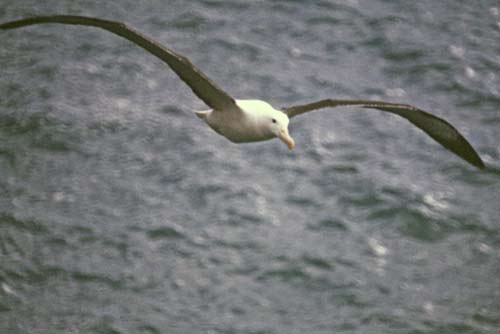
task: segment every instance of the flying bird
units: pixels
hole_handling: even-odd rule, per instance
[[[354,106],[381,110],[403,117],[426,133],[444,147],[471,164],[481,169],[485,168],[484,163],[474,149],[458,130],[445,120],[410,105],[380,101],[362,100],[327,99],[307,104],[275,109],[266,101],[247,99],[235,99],[219,87],[188,59],[139,32],[126,24],[120,22],[91,17],[66,15],[56,15],[52,16],[36,16],[0,24],[0,29],[7,30],[38,24],[52,23],[89,26],[97,27],[109,31],[126,39],[136,44],[165,62],[191,89],[195,95],[201,99],[211,110],[196,112],[197,116],[207,123],[213,130],[235,143],[263,141],[277,137],[285,143],[289,149],[294,149],[295,143],[288,130],[289,120],[294,117],[317,109],[348,106]]]

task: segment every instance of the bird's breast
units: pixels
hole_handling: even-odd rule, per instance
[[[248,117],[243,113],[233,112],[222,112],[214,111],[207,115],[206,122],[216,132],[230,140],[230,141],[238,143],[260,141],[274,138],[271,134],[266,133],[252,118]]]

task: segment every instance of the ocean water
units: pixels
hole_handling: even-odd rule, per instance
[[[278,108],[329,97],[381,99],[412,104],[448,119],[468,138],[488,166],[483,172],[469,166],[400,118],[377,111],[347,108],[318,111],[292,120],[290,130],[297,147],[291,152],[280,141],[235,145],[212,131],[191,112],[207,108],[163,63],[127,41],[102,30],[49,24],[0,33],[0,333],[287,333],[500,333],[500,6],[498,1],[391,1],[387,0],[311,1],[117,1],[21,0],[0,2],[0,22],[41,14],[78,14],[123,21],[185,55],[235,98],[263,98]]]

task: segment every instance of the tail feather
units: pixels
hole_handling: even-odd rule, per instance
[[[208,114],[211,111],[207,110],[209,111],[195,111],[195,114],[201,119],[206,120],[206,118]]]

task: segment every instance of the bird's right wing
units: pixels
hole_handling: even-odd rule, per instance
[[[290,117],[290,118],[307,112],[328,107],[353,106],[376,109],[395,114],[406,119],[426,133],[444,147],[457,155],[471,164],[481,169],[485,169],[485,165],[475,150],[463,136],[459,132],[455,127],[445,120],[415,107],[405,104],[392,103],[381,101],[359,100],[344,100],[327,99],[316,102],[281,109]]]
[[[124,23],[96,18],[90,17],[66,15],[57,15],[53,16],[44,16],[32,17],[0,24],[0,29],[13,29],[31,25],[47,23],[54,23],[76,25],[92,26],[104,29],[122,37],[138,45],[168,64],[173,71],[191,88],[194,93],[210,107],[216,110],[222,111],[231,110],[239,110],[234,99],[214,83],[185,57],[158,43],[135,30]]]

